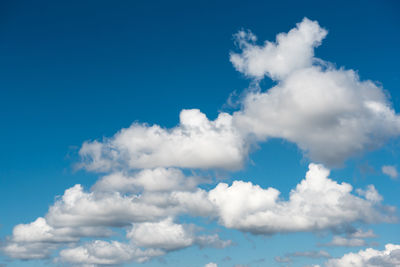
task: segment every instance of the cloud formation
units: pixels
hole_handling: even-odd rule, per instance
[[[332,259],[328,260],[325,264],[326,267],[346,267],[350,266],[355,267],[376,267],[380,266],[391,267],[395,267],[400,265],[400,245],[387,244],[384,250],[377,250],[370,248],[364,249],[366,250],[361,250],[357,253],[349,253],[338,259]]]
[[[341,165],[348,158],[378,147],[389,138],[398,136],[400,132],[400,120],[392,108],[383,89],[371,81],[361,81],[357,73],[353,70],[337,69],[330,63],[314,57],[314,48],[319,45],[327,33],[317,22],[305,19],[287,34],[278,34],[275,43],[267,42],[263,45],[256,45],[254,34],[241,32],[236,36],[242,53],[231,53],[231,60],[237,70],[252,78],[258,80],[266,76],[277,81],[277,85],[265,91],[250,91],[244,97],[241,110],[233,114],[234,124],[244,136],[254,136],[261,141],[271,138],[281,138],[294,143],[312,160],[331,166]]]
[[[77,247],[61,250],[57,261],[81,265],[116,265],[132,261],[140,262],[144,262],[154,257],[166,254],[161,250],[152,249],[142,250],[129,244],[126,244],[115,241],[108,242],[99,240],[94,241]]]
[[[391,222],[395,220],[393,207],[385,207],[380,203],[382,199],[374,187],[369,187],[361,192],[364,197],[352,194],[352,186],[346,183],[339,184],[328,177],[330,171],[321,165],[310,164],[306,177],[291,192],[288,200],[284,200],[279,197],[280,193],[277,189],[271,188],[264,189],[250,182],[234,181],[231,185],[220,183],[210,190],[188,187],[177,187],[177,191],[160,190],[138,184],[138,191],[133,187],[122,194],[117,191],[96,191],[97,186],[92,187],[92,191],[86,192],[81,185],[76,185],[67,190],[50,208],[45,218],[39,218],[31,224],[17,225],[3,250],[11,257],[24,259],[48,257],[52,251],[68,244],[70,248],[62,250],[60,260],[74,263],[83,262],[90,264],[107,264],[102,262],[112,262],[111,257],[100,261],[98,251],[109,251],[119,259],[142,261],[151,257],[191,246],[223,248],[232,244],[232,240],[221,240],[218,235],[203,235],[198,233],[195,225],[177,223],[174,219],[180,215],[188,215],[212,218],[222,226],[256,234],[268,234],[335,229],[355,223]],[[97,241],[75,246],[84,237],[99,238],[99,233],[112,238],[113,234],[110,227],[130,228],[127,232],[128,243]],[[167,176],[171,173],[154,171],[151,181],[158,185],[157,180],[164,181],[162,174]],[[143,174],[132,175],[134,181]],[[365,232],[355,232],[365,236]]]
[[[230,53],[230,60],[237,70],[252,78],[261,79],[265,76],[270,77],[275,80],[281,80],[294,71],[313,66],[314,48],[320,45],[321,41],[326,37],[327,31],[314,22],[306,18],[302,22],[297,24],[297,27],[291,30],[287,33],[281,33],[277,35],[275,43],[267,41],[261,46],[255,44],[257,37],[249,31],[240,31],[235,35],[237,43],[242,50],[242,53]]]
[[[248,156],[249,149],[256,142],[262,142],[271,138],[280,138],[294,143],[313,161],[330,166],[339,166],[347,159],[380,146],[387,140],[400,134],[400,119],[393,109],[386,93],[380,86],[369,80],[361,81],[356,71],[337,68],[333,64],[314,56],[314,49],[321,44],[328,32],[317,23],[306,18],[287,33],[278,34],[275,41],[258,45],[256,36],[248,31],[241,31],[235,35],[240,52],[230,54],[230,59],[236,69],[257,83],[266,76],[276,81],[276,85],[268,90],[250,90],[244,93],[240,109],[232,114],[220,113],[217,119],[210,121],[199,109],[182,110],[180,114],[180,124],[168,130],[159,126],[135,123],[103,141],[88,141],[83,144],[79,152],[82,159],[80,166],[90,171],[101,171],[166,167],[237,170],[241,168]]]
[[[280,192],[273,188],[264,189],[249,182],[235,181],[231,186],[221,182],[216,188],[210,191],[209,198],[217,208],[220,223],[226,227],[259,234],[269,234],[302,231],[312,231],[332,228],[358,221],[369,223],[378,221],[385,222],[394,221],[395,217],[380,210],[379,205],[381,198],[372,185],[365,190],[361,191],[366,198],[362,198],[352,194],[352,185],[345,183],[340,184],[328,178],[329,170],[320,165],[310,164],[306,177],[292,190],[288,201],[279,199]]]
[[[30,223],[15,226],[12,234],[1,249],[12,258],[25,259],[49,258],[54,253],[59,251],[58,262],[76,265],[114,265],[132,261],[143,262],[170,252],[191,246],[223,248],[232,244],[232,240],[221,240],[217,234],[206,235],[194,225],[179,222],[180,216],[203,217],[215,221],[224,227],[257,234],[270,234],[338,229],[360,223],[395,222],[395,208],[382,205],[383,199],[374,186],[354,190],[349,183],[338,183],[329,177],[329,170],[320,164],[311,163],[304,179],[291,191],[288,200],[281,198],[279,189],[262,187],[254,183],[235,180],[229,184],[223,182],[205,187],[199,177],[185,175],[185,169],[218,169],[237,170],[243,167],[252,146],[270,138],[280,138],[294,143],[314,161],[336,166],[350,157],[377,147],[400,133],[400,120],[393,110],[383,89],[370,81],[361,81],[355,70],[336,69],[332,64],[314,57],[314,49],[321,44],[328,32],[315,22],[305,19],[290,31],[277,35],[276,41],[257,45],[255,35],[241,30],[236,37],[241,53],[231,53],[231,61],[236,69],[257,82],[266,77],[273,79],[277,85],[265,91],[246,91],[240,109],[232,114],[222,113],[213,121],[197,109],[181,110],[179,125],[168,130],[160,126],[136,123],[101,141],[86,141],[78,152],[83,159],[79,166],[89,171],[106,173],[88,191],[78,184],[66,190],[49,209],[46,215]],[[328,261],[326,266],[337,266],[349,260],[359,262],[368,266],[377,263],[392,263],[398,260],[398,246],[388,244],[384,252],[369,249]],[[351,246],[364,244],[362,239],[372,234],[360,231],[349,237],[334,237],[332,245]],[[289,254],[276,260],[283,262],[292,257],[330,257],[322,251]],[[114,228],[126,230],[126,242],[115,241]],[[385,168],[384,173],[394,176],[393,169]],[[208,263],[206,267],[216,267],[216,263]]]
[[[111,138],[107,138],[102,142],[95,141],[91,142],[85,142],[79,152],[84,161],[81,166],[91,171],[107,171],[115,169],[128,168],[134,169],[164,167],[202,168],[207,169],[213,168],[232,169],[237,169],[241,167],[247,154],[247,148],[241,135],[232,125],[232,116],[226,113],[220,113],[217,119],[210,122],[205,115],[195,108],[190,110],[182,110],[180,114],[180,125],[171,129],[164,129],[157,125],[149,126],[145,124],[132,124],[128,129],[123,129]]]

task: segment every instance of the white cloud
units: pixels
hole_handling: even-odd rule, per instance
[[[266,75],[274,79],[281,79],[296,70],[311,67],[314,54],[314,47],[318,46],[327,33],[325,29],[320,28],[317,22],[311,21],[305,18],[302,22],[297,24],[297,27],[287,33],[279,33],[276,38],[276,44],[266,41],[263,47],[255,44],[256,36],[250,32],[241,31],[235,35],[236,41],[242,50],[242,54],[231,53],[230,59],[235,68],[239,71],[250,77],[261,79]]]
[[[127,175],[121,172],[113,173],[102,178],[92,187],[92,191],[116,191],[122,193],[137,193],[143,191],[151,192],[156,191],[169,191],[190,190],[195,189],[198,183],[197,179],[188,177],[185,177],[181,170],[172,168],[157,168],[153,169],[145,169],[132,175]]]
[[[61,227],[92,226],[111,226],[118,227],[130,225],[133,222],[138,222],[153,221],[174,214],[174,206],[170,207],[163,205],[155,205],[150,202],[143,201],[141,196],[137,195],[122,195],[117,192],[107,193],[85,192],[81,185],[75,185],[74,187],[67,189],[62,197],[50,208],[46,218],[49,223],[54,226]]]
[[[154,257],[160,256],[164,254],[163,250],[152,249],[142,250],[129,244],[125,244],[117,241],[108,242],[99,240],[94,241],[77,247],[65,249],[61,251],[57,260],[60,262],[66,262],[81,265],[116,265],[131,261],[144,262],[149,260]]]
[[[137,246],[144,247],[158,248],[168,250],[175,250],[187,247],[193,244],[195,239],[194,234],[192,229],[186,228],[182,225],[174,223],[172,218],[168,218],[159,222],[152,223],[150,222],[135,224],[129,232],[128,231],[127,237],[132,239],[132,240]]]
[[[219,266],[215,263],[211,262],[207,264],[203,267],[217,267]]]
[[[217,234],[211,235],[202,235],[196,236],[196,230],[194,225],[183,225],[174,223],[172,218],[167,218],[158,222],[150,222],[134,224],[131,230],[127,232],[127,237],[136,245],[140,247],[155,248],[161,249],[169,251],[185,248],[195,244],[202,248],[205,247],[224,248],[233,244],[231,240],[221,240]]]
[[[50,257],[52,251],[58,248],[60,245],[52,243],[34,242],[8,242],[2,247],[2,251],[7,255],[12,258],[25,260],[38,259],[42,259]]]
[[[215,188],[210,190],[187,188],[178,186],[179,191],[167,191],[172,189],[160,184],[160,187],[154,187],[152,179],[145,185],[140,193],[127,193],[123,195],[115,190],[121,186],[117,183],[111,183],[113,189],[109,191],[100,190],[98,186],[93,187],[100,191],[85,192],[80,184],[67,189],[62,197],[58,198],[44,218],[40,218],[30,224],[16,226],[13,235],[3,249],[7,254],[17,258],[29,258],[47,257],[51,251],[67,243],[80,241],[81,237],[92,237],[111,232],[108,227],[125,227],[134,224],[127,236],[135,247],[160,249],[165,252],[183,248],[193,245],[223,248],[232,244],[231,240],[220,240],[218,235],[197,235],[193,225],[181,225],[174,222],[175,217],[181,215],[202,216],[217,220],[223,226],[257,234],[268,234],[318,230],[336,228],[356,222],[390,222],[394,221],[393,208],[389,207],[383,209],[380,203],[382,199],[374,187],[359,192],[364,198],[351,194],[352,186],[346,183],[339,184],[328,178],[329,171],[321,165],[310,164],[306,177],[291,192],[288,201],[279,198],[280,192],[273,188],[264,189],[250,182],[234,181],[231,186],[225,183],[219,183]],[[81,246],[75,249],[80,253],[87,251],[92,247]],[[127,179],[139,181],[140,173]],[[158,171],[151,170],[145,176],[154,174],[158,178]],[[161,173],[174,173],[173,168],[168,171],[162,169]],[[126,191],[136,191],[132,188]],[[123,180],[122,185],[128,184]]]
[[[128,129],[123,129],[111,138],[107,138],[102,142],[95,141],[91,142],[85,142],[79,152],[84,161],[81,166],[92,171],[108,171],[114,169],[132,169],[164,167],[203,168],[213,168],[236,169],[241,167],[247,154],[247,147],[239,133],[232,126],[232,117],[226,113],[220,113],[217,119],[210,122],[205,115],[195,108],[191,110],[182,110],[180,116],[180,125],[171,129],[164,129],[156,125],[150,126],[143,124],[133,124]]]
[[[233,228],[258,234],[268,234],[301,231],[312,231],[332,228],[358,221],[369,223],[378,221],[385,222],[394,221],[393,209],[387,213],[380,210],[377,194],[372,198],[361,198],[351,194],[352,186],[346,183],[339,184],[328,178],[329,170],[325,169],[322,165],[310,164],[306,178],[299,183],[296,188],[290,192],[290,197],[288,201],[280,200],[278,190],[272,188],[264,189],[249,182],[236,181],[230,186],[221,182],[217,187],[209,192],[209,198],[217,208],[220,223],[226,227]]]
[[[54,250],[67,243],[71,243],[78,242],[81,237],[106,237],[111,235],[112,231],[103,227],[93,227],[89,226],[81,227],[68,227],[54,228],[47,223],[46,219],[39,217],[34,222],[27,224],[19,224],[14,227],[12,236],[8,239],[6,243],[2,248],[3,251],[12,258],[25,259],[35,259],[46,258],[50,256],[52,250]]]
[[[350,253],[346,254],[342,257],[337,259],[332,259],[328,260],[325,264],[326,267],[346,267],[350,266],[355,267],[379,267],[383,266],[388,267],[393,267],[400,266],[400,245],[387,244],[384,250],[381,251],[370,248],[364,249],[366,250],[361,250],[357,253]]]
[[[238,70],[251,77],[261,78],[265,75],[277,80],[277,85],[265,92],[255,91],[249,91],[242,102],[242,109],[232,115],[234,124],[244,136],[254,136],[260,141],[270,138],[281,138],[297,144],[312,160],[332,166],[338,165],[350,157],[380,146],[385,140],[400,135],[400,120],[392,108],[383,89],[370,81],[361,81],[356,72],[352,70],[337,69],[331,64],[322,60],[314,58],[313,50],[320,42],[326,34],[325,30],[319,27],[318,23],[305,19],[287,34],[278,34],[276,44],[267,42],[264,46],[258,46],[239,37],[243,54],[232,54],[231,61]],[[238,36],[246,36],[243,32]]]
[[[387,140],[400,134],[400,119],[393,109],[384,90],[370,80],[361,81],[356,71],[341,68],[337,69],[333,64],[314,57],[314,50],[321,42],[328,32],[317,23],[306,18],[287,33],[278,33],[275,44],[267,41],[262,45],[256,45],[256,36],[249,32],[241,31],[235,35],[242,53],[231,53],[231,61],[236,69],[259,82],[265,75],[277,81],[277,85],[265,91],[248,91],[241,102],[241,109],[232,115],[220,113],[217,119],[211,121],[197,109],[182,110],[180,116],[180,125],[170,129],[164,129],[157,125],[135,124],[102,141],[89,141],[84,143],[79,152],[82,159],[81,167],[91,171],[103,171],[166,167],[197,168],[207,169],[220,168],[233,170],[241,168],[248,155],[249,148],[255,141],[260,142],[270,138],[280,138],[294,143],[312,160],[330,166],[340,165],[347,159],[380,146]]]
[[[397,179],[398,175],[398,172],[395,166],[388,165],[384,165],[383,167],[382,165],[382,173],[386,174],[387,175],[391,178],[393,179]]]

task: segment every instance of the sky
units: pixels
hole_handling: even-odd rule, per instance
[[[3,1],[0,5],[0,213],[0,266],[136,266],[213,267],[310,266],[340,267],[349,266],[400,266],[399,188],[400,130],[399,50],[400,4],[396,1],[283,1],[65,1]]]

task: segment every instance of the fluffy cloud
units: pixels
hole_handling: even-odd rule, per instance
[[[164,254],[163,251],[154,249],[142,250],[129,244],[125,244],[117,241],[108,242],[99,240],[94,241],[77,247],[65,249],[61,251],[57,260],[60,262],[66,262],[81,265],[116,265],[131,261],[144,262],[154,257],[160,256]]]
[[[264,46],[259,46],[248,40],[255,40],[242,33],[238,35],[240,46],[242,50],[242,54],[231,54],[231,61],[238,70],[251,77],[261,78],[265,75],[278,81],[277,85],[265,92],[255,91],[246,94],[242,103],[242,109],[233,115],[234,124],[244,136],[254,136],[259,140],[264,140],[268,138],[281,138],[297,144],[312,160],[333,166],[338,165],[348,158],[379,146],[387,139],[400,135],[400,120],[392,108],[382,88],[370,81],[361,81],[356,72],[351,70],[337,69],[331,64],[322,60],[314,58],[313,50],[320,42],[326,34],[325,30],[315,22],[305,19],[287,34],[278,34],[276,43],[266,42]]]
[[[219,266],[215,263],[211,262],[207,264],[203,267],[217,267]]]
[[[230,186],[222,182],[217,187],[209,192],[209,198],[217,208],[220,222],[224,227],[233,228],[258,234],[271,234],[279,232],[310,231],[333,228],[359,221],[368,223],[379,221],[389,222],[394,220],[394,216],[379,209],[379,198],[375,188],[371,187],[365,191],[366,199],[351,194],[352,186],[346,183],[339,184],[328,178],[329,170],[325,169],[322,165],[310,164],[306,177],[292,190],[288,201],[280,200],[278,190],[272,188],[264,189],[249,182],[236,181]]]
[[[400,119],[392,108],[387,96],[381,87],[369,80],[361,81],[356,71],[336,68],[333,64],[314,57],[314,50],[322,41],[327,33],[317,22],[305,19],[287,33],[278,34],[275,42],[266,42],[262,45],[256,45],[256,36],[249,32],[241,31],[235,35],[241,53],[231,53],[230,59],[237,70],[258,81],[266,76],[276,81],[277,85],[265,91],[247,91],[241,101],[241,109],[231,115],[226,113],[220,113],[217,119],[211,121],[197,109],[183,110],[180,115],[180,124],[172,129],[164,129],[157,125],[135,124],[102,141],[89,141],[84,143],[79,152],[82,159],[81,167],[91,171],[102,171],[165,167],[199,168],[206,169],[214,168],[237,169],[241,168],[253,143],[264,141],[269,138],[280,138],[295,143],[311,160],[331,166],[339,165],[349,158],[380,146],[388,139],[400,135]]]
[[[73,227],[89,225],[92,226],[112,226],[117,227],[130,225],[133,222],[140,222],[156,220],[169,215],[173,211],[150,204],[140,200],[137,195],[122,195],[117,192],[106,194],[97,194],[94,192],[85,192],[81,185],[75,185],[74,187],[67,189],[62,197],[54,205],[50,207],[48,214],[46,216],[47,221],[52,225],[59,227]]]
[[[383,166],[382,167],[382,173],[386,174],[387,175],[391,178],[393,179],[397,179],[398,175],[398,172],[395,166],[385,165]]]
[[[79,152],[84,161],[81,166],[88,170],[103,171],[122,168],[134,169],[141,168],[170,167],[199,168],[214,168],[237,169],[241,167],[247,154],[247,148],[241,136],[232,125],[232,116],[226,113],[220,113],[217,119],[210,122],[205,115],[195,108],[191,110],[182,110],[180,117],[180,125],[172,129],[164,129],[156,125],[150,126],[143,124],[133,124],[128,129],[123,129],[111,138],[106,139],[102,142],[95,141],[91,142],[85,142]]]
[[[198,183],[196,178],[185,177],[181,170],[172,168],[157,168],[153,169],[145,169],[131,176],[120,172],[113,173],[102,178],[92,187],[93,191],[114,191],[122,193],[135,193],[143,191],[150,192],[189,190],[195,189]]]
[[[19,224],[14,227],[12,236],[7,241],[2,250],[12,258],[27,259],[35,259],[46,258],[50,256],[51,251],[67,243],[71,243],[78,242],[81,237],[106,237],[111,235],[112,231],[103,227],[68,227],[54,228],[48,224],[45,218],[40,217],[30,224]]]
[[[237,43],[242,50],[241,54],[231,52],[230,59],[235,68],[239,71],[250,77],[261,79],[266,75],[274,79],[281,79],[285,77],[295,70],[306,68],[311,66],[313,62],[314,51],[314,47],[318,46],[327,34],[326,30],[319,27],[318,23],[305,19],[300,23],[298,23],[296,28],[290,30],[287,34],[283,33],[278,34],[276,38],[276,43],[267,42],[262,46],[255,45],[256,36],[250,32],[241,31],[235,35]]]
[[[50,208],[45,218],[38,218],[35,222],[25,225],[17,225],[3,250],[13,258],[39,258],[48,257],[52,250],[68,243],[76,243],[83,237],[92,237],[111,232],[108,227],[127,227],[134,224],[127,234],[131,244],[109,243],[92,243],[64,250],[62,257],[64,262],[73,255],[87,255],[70,261],[75,262],[83,261],[94,264],[101,264],[96,252],[99,248],[109,249],[125,259],[136,259],[136,253],[130,254],[133,247],[135,252],[140,248],[151,248],[164,253],[194,245],[201,247],[208,246],[223,248],[232,244],[231,240],[220,240],[218,235],[197,235],[194,225],[182,225],[174,222],[175,217],[184,214],[214,218],[223,226],[257,234],[268,234],[318,230],[336,228],[356,222],[390,222],[394,220],[393,208],[388,207],[384,208],[380,203],[382,199],[374,187],[370,186],[365,190],[356,190],[362,197],[352,194],[352,186],[346,183],[339,184],[328,178],[329,171],[321,165],[310,164],[306,177],[291,192],[288,201],[279,198],[280,192],[273,188],[264,189],[249,182],[235,181],[230,185],[221,182],[209,191],[197,188],[178,186],[177,192],[163,185],[155,186],[157,179],[163,180],[162,174],[169,175],[175,173],[174,169],[150,171],[123,178],[122,183],[127,189],[125,195],[115,191],[121,181],[117,179],[118,183],[112,183],[111,191],[105,191],[100,185],[109,178],[102,178],[92,190],[86,193],[80,185],[76,185],[67,190]],[[135,190],[126,179],[133,180],[136,185],[142,175],[154,175],[149,183],[140,184],[139,193],[128,193]],[[358,235],[365,235],[368,233],[357,231]]]
[[[381,266],[394,267],[400,265],[400,245],[387,244],[384,250],[381,251],[370,248],[364,249],[366,250],[361,250],[357,253],[349,253],[338,259],[332,259],[328,260],[325,264],[326,267],[346,267],[350,266],[355,267],[376,267]]]
[[[154,223],[147,223],[135,224],[132,229],[128,232],[127,236],[132,239],[135,244],[142,247],[146,247],[159,248],[167,250],[174,250],[179,249],[190,246],[194,243],[194,232],[190,229],[185,229],[184,225],[177,224],[173,222],[172,218],[168,218],[162,221]]]

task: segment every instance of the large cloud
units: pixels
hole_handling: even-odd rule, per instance
[[[82,157],[86,160],[82,166],[89,170],[105,171],[122,168],[147,168],[162,167],[209,168],[237,169],[241,167],[247,153],[247,148],[241,136],[232,125],[232,117],[226,113],[221,113],[215,121],[209,121],[205,115],[195,108],[191,110],[182,110],[180,117],[180,125],[171,129],[164,129],[156,125],[150,126],[143,124],[134,124],[127,129],[123,129],[111,138],[107,138],[102,142],[95,141],[91,142],[85,142],[79,152]]]
[[[356,71],[341,68],[337,69],[333,64],[314,57],[314,50],[321,42],[328,32],[316,22],[305,19],[288,33],[277,34],[276,42],[266,42],[261,45],[257,45],[255,36],[250,32],[242,31],[235,35],[240,49],[240,53],[231,53],[230,58],[236,69],[258,82],[266,76],[276,81],[277,85],[265,91],[247,91],[241,101],[241,109],[233,114],[220,113],[216,120],[211,121],[197,109],[183,110],[180,115],[180,124],[172,129],[164,129],[157,125],[135,124],[102,141],[89,141],[84,143],[79,152],[83,160],[80,166],[92,171],[101,171],[164,167],[238,169],[242,167],[251,145],[256,141],[263,141],[269,138],[281,138],[294,143],[312,160],[330,166],[340,165],[349,158],[380,146],[387,140],[400,134],[400,119],[392,108],[387,95],[381,87],[369,80],[361,81]]]
[[[217,208],[220,222],[224,226],[258,234],[268,234],[301,231],[312,231],[332,228],[358,221],[369,223],[379,221],[390,222],[396,219],[389,213],[387,214],[378,207],[381,199],[375,188],[371,185],[366,191],[360,191],[367,197],[363,198],[351,193],[352,185],[345,183],[340,184],[328,178],[329,171],[321,165],[310,164],[306,177],[290,193],[289,201],[279,200],[279,191],[272,188],[264,189],[249,182],[236,181],[230,186],[222,182],[217,187],[209,192],[209,198]]]
[[[242,109],[234,114],[234,123],[244,136],[254,136],[259,140],[264,140],[268,138],[281,138],[297,144],[312,160],[331,165],[338,165],[350,157],[379,146],[390,137],[398,136],[400,132],[400,120],[391,107],[386,95],[382,88],[370,81],[361,81],[356,72],[352,70],[336,69],[332,64],[313,57],[313,50],[327,33],[315,22],[305,19],[287,34],[278,34],[276,43],[267,42],[262,46],[258,46],[253,42],[254,36],[249,33],[242,32],[238,35],[240,46],[242,50],[241,54],[231,54],[231,61],[238,70],[251,77],[261,78],[265,75],[277,81],[277,85],[265,92],[249,92],[242,102]]]

